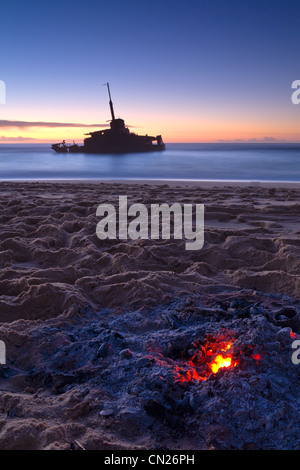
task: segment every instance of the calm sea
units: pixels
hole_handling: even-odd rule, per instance
[[[122,155],[58,154],[54,152],[49,144],[0,144],[0,180],[33,179],[39,180],[56,179],[159,179],[182,180],[208,180],[247,181],[300,181],[300,144],[225,144],[166,144],[167,149],[162,152],[128,154]]]

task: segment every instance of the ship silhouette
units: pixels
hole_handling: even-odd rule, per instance
[[[108,91],[110,109],[111,113],[110,128],[84,134],[90,136],[84,139],[84,145],[68,144],[65,141],[52,145],[52,149],[59,153],[93,153],[97,154],[110,153],[152,152],[165,150],[165,146],[161,135],[156,136],[140,135],[130,132],[126,126],[124,120],[120,118],[115,118],[114,110],[110,90],[109,83],[106,83]]]

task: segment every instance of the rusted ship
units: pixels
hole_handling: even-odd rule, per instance
[[[72,144],[66,144],[65,141],[52,145],[52,149],[59,153],[92,153],[96,154],[119,153],[146,152],[161,151],[166,149],[161,135],[156,136],[140,135],[130,132],[126,126],[124,120],[120,118],[115,118],[114,109],[111,97],[109,83],[106,84],[108,90],[109,104],[111,113],[110,128],[88,133],[88,137],[84,139],[84,145]]]

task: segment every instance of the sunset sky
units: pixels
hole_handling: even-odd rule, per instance
[[[140,134],[162,135],[166,142],[207,142],[244,140],[300,142],[300,105],[291,104],[292,82],[300,78],[299,58],[300,54],[300,2],[292,0],[126,0],[103,0],[69,1],[11,0],[1,4],[0,31],[0,79],[6,83],[6,104],[0,105],[0,142],[19,142],[82,141],[83,134],[95,130],[110,119],[106,82],[110,83],[116,117],[122,117],[132,130]]]

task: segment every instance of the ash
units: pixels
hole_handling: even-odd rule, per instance
[[[217,293],[208,293],[177,298],[166,304],[150,308],[142,307],[133,311],[117,309],[92,312],[86,309],[79,310],[68,319],[61,317],[37,323],[22,321],[22,333],[17,333],[12,325],[1,325],[1,338],[6,342],[9,355],[6,366],[0,367],[1,411],[5,419],[0,436],[0,447],[5,448],[10,426],[28,424],[33,441],[15,438],[9,444],[14,448],[57,448],[117,449],[299,449],[300,423],[299,409],[300,401],[300,366],[292,362],[292,343],[300,335],[299,301],[281,295],[268,295],[247,289]],[[220,368],[215,374],[210,370],[207,345],[214,347],[215,354],[219,353],[218,346],[223,341],[230,342],[231,366]]]

